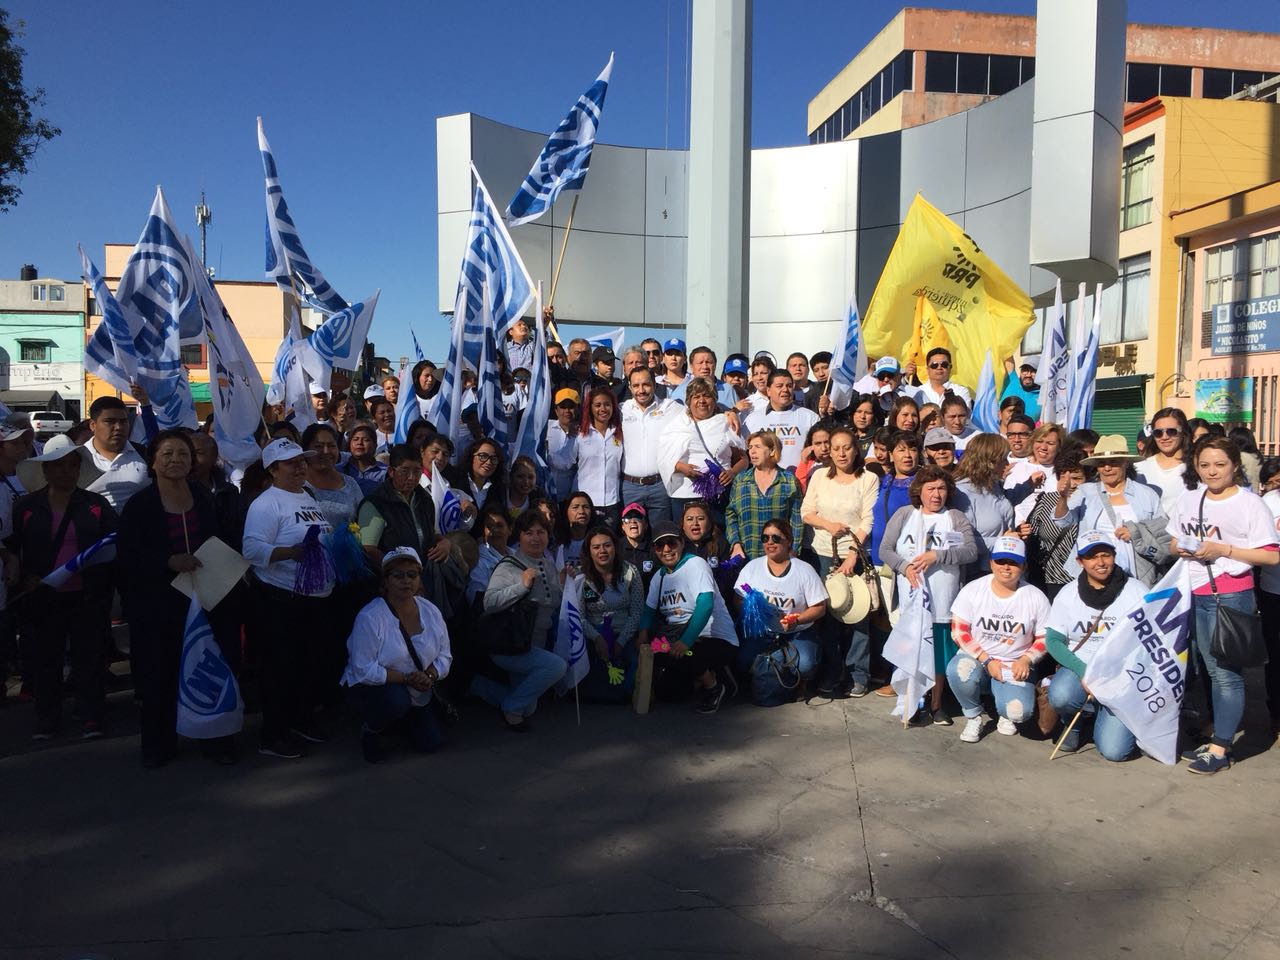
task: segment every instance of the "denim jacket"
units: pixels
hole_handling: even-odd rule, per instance
[[[1170,558],[1170,537],[1166,529],[1168,520],[1163,512],[1159,494],[1152,488],[1130,477],[1125,483],[1123,495],[1135,513],[1136,521],[1128,521],[1123,525],[1129,530],[1135,558],[1136,569],[1132,572],[1145,583],[1153,584],[1160,569]],[[1058,526],[1065,527],[1076,521],[1081,531],[1110,526],[1106,516],[1108,502],[1100,481],[1081,485],[1068,501],[1066,517],[1053,519]],[[1081,568],[1073,551],[1063,569],[1074,576],[1079,574]]]

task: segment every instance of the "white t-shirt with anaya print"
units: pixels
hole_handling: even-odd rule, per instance
[[[710,567],[705,560],[693,555],[686,555],[674,571],[667,571],[663,566],[650,582],[646,604],[658,613],[660,619],[672,624],[685,625],[691,620],[698,597],[706,592],[711,595],[713,603],[712,615],[698,636],[719,638],[737,646],[738,640],[733,624]],[[685,645],[691,645],[696,638],[684,638]]]
[[[1205,495],[1205,490],[1187,490],[1180,495],[1167,527],[1168,532],[1181,544],[1187,537],[1214,541],[1246,549],[1258,549],[1280,545],[1275,516],[1260,496],[1242,488],[1236,488],[1236,492],[1228,498],[1216,500]],[[1193,591],[1208,586],[1210,567],[1215,578],[1231,577],[1238,578],[1233,589],[1238,589],[1242,578],[1252,579],[1252,565],[1235,558],[1223,556],[1207,564],[1197,561],[1189,564]]]
[[[738,576],[735,587],[741,592],[747,584],[754,590],[762,592],[772,605],[779,608],[783,614],[801,613],[809,607],[827,601],[827,592],[822,580],[812,566],[800,559],[792,558],[783,576],[776,576],[770,571],[767,558],[759,557],[746,564]]]
[[[993,575],[989,574],[964,586],[951,606],[952,617],[969,623],[974,643],[989,656],[1002,661],[1014,661],[1030,651],[1036,643],[1041,648],[1033,653],[1033,659],[1042,652],[1051,607],[1045,594],[1036,587],[1024,583],[1009,597],[999,597],[992,589]]]

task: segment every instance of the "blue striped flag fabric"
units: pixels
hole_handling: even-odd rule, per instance
[[[327,316],[347,309],[349,305],[328,282],[311,260],[302,243],[284,197],[275,161],[264,131],[263,121],[258,117],[258,140],[264,168],[266,200],[266,277]]]
[[[1100,339],[1102,287],[1099,283],[1095,289],[1093,318],[1086,341],[1076,360],[1075,374],[1072,380],[1068,408],[1068,421],[1066,425],[1068,432],[1089,428],[1091,424],[1096,392],[1096,379]]]
[[[379,290],[366,300],[354,304],[330,316],[300,344],[304,367],[318,382],[327,384],[334,367],[347,370],[356,370],[361,362],[361,354],[368,337],[380,292]]]
[[[56,589],[60,588],[85,567],[108,562],[114,559],[116,555],[117,534],[113,532],[100,539],[45,576],[41,581],[43,585]]]
[[[1068,399],[1070,375],[1070,368],[1073,362],[1072,347],[1068,333],[1066,310],[1062,298],[1062,283],[1060,278],[1056,284],[1054,308],[1050,323],[1046,324],[1042,353],[1035,381],[1041,386],[1041,422],[1064,424],[1068,421]]]
[[[530,374],[528,400],[522,417],[510,461],[521,455],[529,456],[537,467],[539,481],[544,490],[549,479],[547,466],[544,454],[551,407],[552,391],[545,333],[541,324],[535,324],[534,345],[534,364]]]
[[[476,183],[468,234],[462,262],[453,321],[453,334],[445,375],[438,401],[436,425],[447,431],[456,444],[465,445],[470,432],[462,425],[463,408],[462,371],[465,364],[477,373],[476,415],[481,433],[507,448],[507,421],[501,405],[501,388],[496,371],[497,344],[502,342],[513,323],[522,316],[535,296],[533,282],[475,167],[471,167]]]
[[[845,327],[833,353],[829,369],[830,384],[828,394],[834,409],[843,409],[851,400],[854,384],[867,374],[867,363],[857,302],[855,293],[850,299],[847,312]]]
[[[579,99],[549,138],[506,211],[512,225],[518,225],[538,218],[548,210],[562,190],[581,190],[588,171],[614,61],[613,54],[597,79]]]
[[[979,431],[996,434],[1000,433],[999,405],[992,352],[987,350],[984,362],[978,382],[971,417],[973,424]]]
[[[416,360],[416,362],[421,362],[427,360],[417,339],[416,334],[411,326],[410,330],[414,348]]]

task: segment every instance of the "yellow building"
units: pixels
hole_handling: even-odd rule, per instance
[[[293,297],[269,281],[217,280],[215,287],[266,384],[269,380],[275,355],[286,330]],[[198,415],[204,418],[210,411],[209,377],[205,345],[183,346],[183,360],[187,367]],[[106,244],[103,273],[108,286],[114,291],[133,247],[129,244]],[[85,379],[84,408],[86,412],[96,397],[105,395],[120,396],[120,392],[101,379],[86,372]],[[101,321],[100,313],[93,304],[87,319],[86,338],[91,335]]]

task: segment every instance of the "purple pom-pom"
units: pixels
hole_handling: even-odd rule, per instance
[[[727,489],[722,485],[720,478],[724,471],[723,467],[717,462],[710,459],[704,460],[706,470],[692,480],[692,486],[699,497],[710,502],[720,501],[727,493]]]
[[[297,562],[294,589],[295,594],[311,596],[320,594],[331,584],[335,577],[334,565],[328,551],[320,539],[320,526],[310,525],[302,543],[303,555]]]

